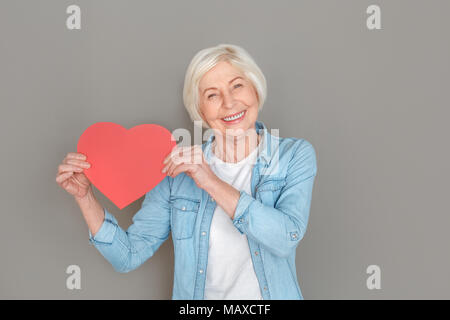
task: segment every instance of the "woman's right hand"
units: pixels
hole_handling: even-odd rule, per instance
[[[91,184],[83,172],[83,169],[86,169],[90,167],[90,164],[86,161],[86,157],[83,153],[69,152],[58,167],[58,171],[56,181],[60,186],[62,188],[77,199],[80,199],[86,196],[91,189]]]

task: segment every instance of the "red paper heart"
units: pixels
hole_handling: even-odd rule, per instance
[[[91,164],[90,168],[84,169],[84,173],[91,183],[120,209],[122,209],[142,196],[163,180],[166,175],[161,172],[164,166],[163,161],[176,144],[170,131],[161,126],[154,124],[142,124],[128,130],[120,125],[110,122],[99,122],[88,127],[79,138],[77,150],[87,156],[87,161]]]

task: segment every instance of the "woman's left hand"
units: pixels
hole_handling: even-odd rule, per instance
[[[183,172],[193,179],[198,187],[208,191],[207,188],[217,182],[218,178],[211,169],[204,157],[202,147],[199,145],[193,145],[195,146],[181,147],[176,146],[163,162],[165,166],[162,171],[173,178]]]

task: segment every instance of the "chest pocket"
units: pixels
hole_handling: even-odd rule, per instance
[[[281,190],[286,184],[285,178],[267,178],[267,179],[259,183],[256,189],[256,196],[262,203],[266,205],[275,206],[276,202],[280,196]]]
[[[178,240],[190,238],[192,237],[195,225],[196,218],[199,210],[200,202],[199,200],[180,197],[171,198],[170,202],[171,212],[171,224],[172,234],[174,238]]]

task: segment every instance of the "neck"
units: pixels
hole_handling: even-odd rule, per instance
[[[238,135],[224,135],[221,133],[216,133],[214,142],[213,147],[213,151],[216,157],[220,159],[225,162],[230,162],[235,163],[240,161],[247,157],[258,145],[260,140],[260,136],[256,132],[255,128],[250,128],[245,133]]]

